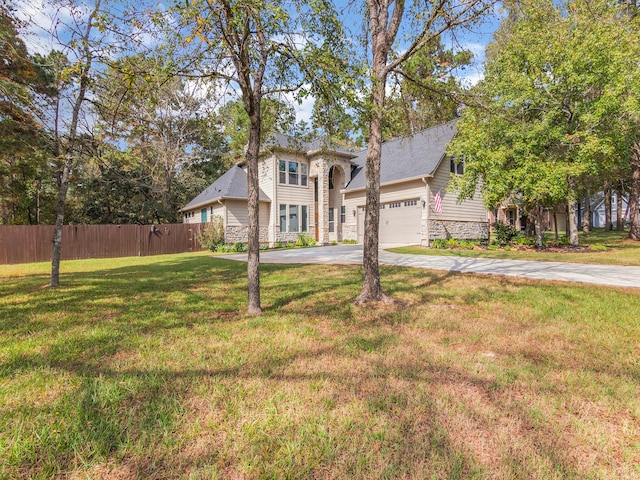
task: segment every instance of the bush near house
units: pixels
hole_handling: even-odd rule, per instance
[[[203,231],[198,234],[198,240],[202,246],[214,252],[218,251],[219,247],[224,244],[225,238],[224,219],[219,215],[213,215],[210,221],[205,226]]]

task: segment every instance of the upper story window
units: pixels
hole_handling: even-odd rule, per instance
[[[460,160],[459,162],[456,162],[452,156],[450,159],[450,171],[452,174],[459,175],[463,175],[464,173],[464,160]]]
[[[298,185],[307,186],[308,182],[308,166],[303,163],[293,161],[279,160],[278,167],[278,180],[280,184]]]

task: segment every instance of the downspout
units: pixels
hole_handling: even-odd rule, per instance
[[[424,207],[426,210],[425,228],[426,234],[426,246],[430,248],[430,231],[429,227],[430,223],[430,198],[431,198],[429,185],[426,177],[422,177],[422,180],[425,185],[426,198],[424,202]]]

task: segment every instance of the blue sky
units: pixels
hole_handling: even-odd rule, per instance
[[[496,7],[493,15],[488,17],[485,21],[468,29],[461,29],[454,35],[444,35],[443,40],[444,44],[449,48],[470,50],[474,55],[474,60],[472,65],[454,73],[467,85],[472,85],[482,78],[485,58],[484,51],[487,44],[491,41],[493,34],[500,22],[500,10]],[[64,22],[69,21],[71,17],[64,9],[56,10],[51,2],[40,0],[18,0],[19,11],[21,18],[31,21],[34,26],[30,29],[29,34],[23,37],[31,52],[46,53],[54,48],[60,48],[50,34],[52,19],[56,18]],[[354,37],[359,34],[362,23],[361,17],[354,11],[344,10],[344,22],[353,32]],[[313,98],[308,98],[299,105],[294,101],[298,120],[309,120],[313,105]],[[82,9],[88,11],[89,7],[80,2],[74,2]],[[339,4],[345,0],[336,0]],[[161,9],[162,3],[158,3]]]

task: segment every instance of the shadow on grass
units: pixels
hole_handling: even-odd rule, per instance
[[[188,257],[145,266],[125,267],[63,276],[64,288],[22,291],[0,313],[3,334],[0,376],[8,381],[24,376],[25,384],[54,376],[61,385],[55,399],[41,402],[31,397],[1,409],[0,430],[11,432],[5,461],[27,477],[56,475],[101,464],[127,464],[127,476],[135,478],[168,478],[211,465],[249,462],[249,477],[307,478],[340,468],[345,478],[410,477],[420,465],[435,465],[436,476],[451,478],[484,478],[482,464],[451,438],[445,412],[438,408],[437,385],[478,389],[493,409],[526,425],[531,423],[526,411],[505,402],[496,392],[501,385],[425,353],[390,366],[383,356],[400,341],[395,332],[380,333],[377,328],[413,320],[400,310],[355,313],[351,303],[361,285],[358,267],[262,265],[265,317],[250,320],[244,316],[246,265],[226,260]],[[320,409],[303,413],[312,421],[329,424],[334,434],[322,437],[326,448],[315,457],[306,451],[289,457],[287,466],[279,455],[292,445],[307,446],[296,425],[280,415],[280,435],[263,422],[265,403],[246,413],[256,423],[254,437],[237,441],[249,451],[230,453],[203,451],[184,457],[179,455],[190,439],[184,438],[184,425],[195,413],[186,411],[189,398],[209,384],[255,385],[287,395],[304,391],[325,381],[342,394]],[[461,294],[443,289],[448,281],[462,274],[385,268],[381,271],[385,288],[391,295],[416,297],[416,304],[455,300],[469,306],[496,293],[482,286]],[[172,342],[163,342],[169,335],[207,335],[206,341],[213,344],[220,333],[227,347],[237,341],[238,358],[220,358],[227,350],[208,347],[207,356],[199,355],[200,343],[174,357],[158,351],[161,361],[131,368],[125,359],[138,355],[140,348],[172,348]],[[280,316],[292,316],[289,322],[317,323],[328,319],[336,324],[335,337],[322,337],[313,345],[271,343],[267,323],[282,327]],[[545,437],[545,427],[521,433],[528,450],[548,462],[557,476],[578,476],[576,461]],[[522,453],[514,452],[511,467],[514,476],[535,477]],[[204,389],[206,395],[219,395],[227,409],[247,401],[243,392],[231,392],[220,394]],[[336,416],[355,405],[366,410],[361,416],[354,416],[351,428],[335,421]],[[535,358],[523,357],[523,361],[539,365],[556,364],[560,361],[537,352]],[[337,465],[332,463],[346,450],[354,450],[353,463]],[[233,435],[249,435],[225,417]],[[336,364],[369,367],[342,371],[332,367]],[[0,294],[10,294],[12,286],[2,285]],[[244,342],[232,336],[253,333]],[[312,363],[313,368],[305,371],[295,366]],[[376,420],[387,426],[387,430],[374,428]],[[510,282],[504,279],[497,282],[506,289]],[[355,324],[365,313],[368,321]],[[11,346],[25,342],[25,349]],[[482,411],[470,416],[482,418]]]

